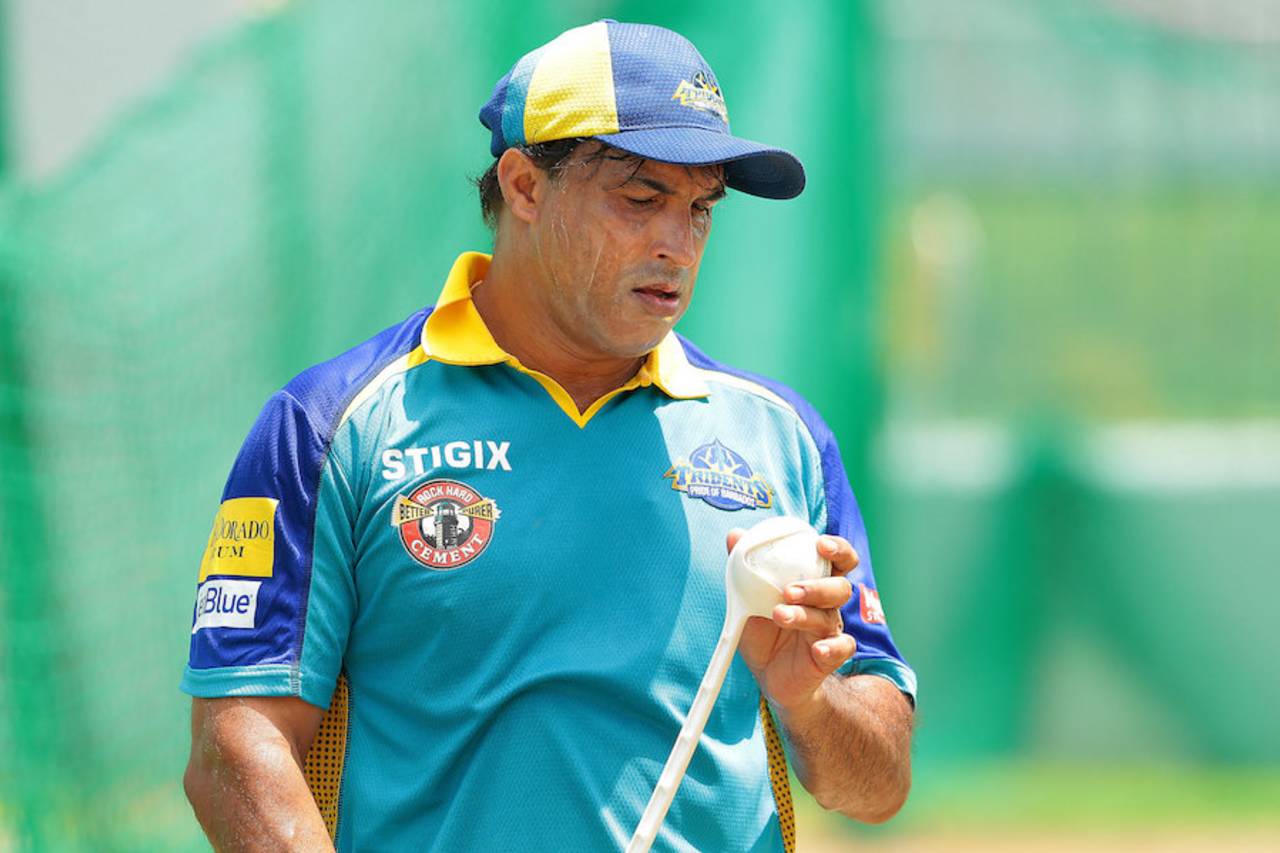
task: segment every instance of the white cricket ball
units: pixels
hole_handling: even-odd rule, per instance
[[[726,587],[731,598],[736,597],[749,615],[771,617],[774,606],[783,601],[783,591],[787,585],[802,580],[830,576],[831,563],[819,555],[817,549],[818,533],[805,521],[795,517],[778,516],[763,520],[746,531],[729,554],[726,569]]]

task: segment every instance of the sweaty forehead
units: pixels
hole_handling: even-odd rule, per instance
[[[689,166],[644,159],[616,149],[607,149],[593,153],[589,152],[575,156],[585,167],[583,177],[607,189],[638,183],[649,185],[658,184],[673,192],[698,195],[722,192],[724,188],[724,170],[722,165]]]
[[[692,166],[672,164],[649,160],[645,160],[638,170],[633,168],[635,176],[658,181],[677,190],[684,188],[705,193],[724,188],[724,169],[722,165]]]

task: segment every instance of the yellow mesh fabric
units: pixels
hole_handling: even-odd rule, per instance
[[[336,838],[340,787],[345,756],[349,718],[349,688],[345,676],[340,676],[332,697],[329,709],[325,714],[304,762],[304,775],[331,838]]]
[[[581,136],[618,133],[619,125],[613,82],[613,73],[607,26],[602,21],[567,31],[547,45],[530,79],[525,101],[524,118],[525,140],[530,143]]]
[[[772,788],[779,819],[780,828],[786,853],[794,853],[796,845],[796,834],[795,817],[789,781],[787,762],[781,738],[766,701],[762,695],[760,702],[760,711],[767,751],[769,771]]]

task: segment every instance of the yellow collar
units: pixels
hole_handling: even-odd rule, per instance
[[[506,363],[537,378],[542,376],[520,364],[516,358],[502,350],[490,333],[471,299],[471,288],[486,275],[492,256],[476,252],[467,252],[460,255],[453,265],[436,305],[423,327],[422,344],[427,357],[447,363],[467,366]],[[690,363],[678,338],[672,331],[649,354],[641,368],[626,384],[597,401],[586,413],[578,415],[575,406],[570,414],[582,425],[609,398],[619,392],[653,384],[673,398],[684,399],[708,396],[709,386]],[[569,396],[558,387],[548,389],[564,407],[560,395]]]

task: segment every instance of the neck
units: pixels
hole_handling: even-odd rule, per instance
[[[529,265],[496,250],[490,268],[483,281],[472,292],[473,303],[498,345],[528,368],[544,374],[555,380],[572,398],[581,413],[600,397],[631,379],[644,363],[645,357],[617,357],[585,352],[568,340],[538,300],[539,292],[528,281]]]

